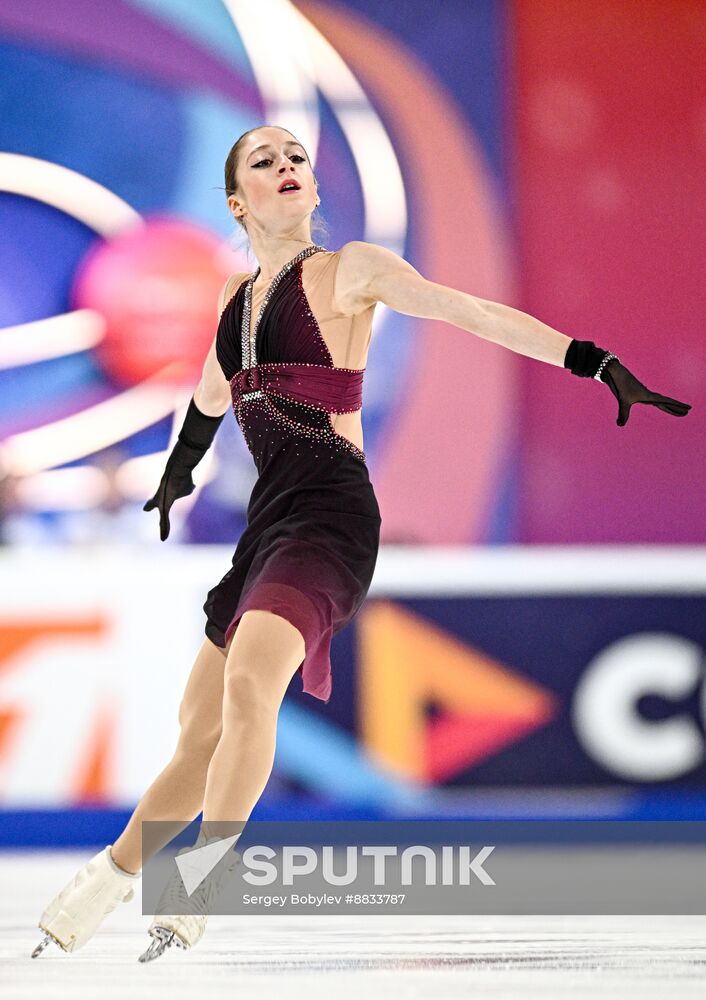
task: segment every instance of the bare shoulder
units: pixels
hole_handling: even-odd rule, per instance
[[[392,251],[380,245],[363,241],[350,241],[342,246],[338,252],[339,258],[335,287],[335,298],[343,313],[354,314],[361,312],[380,301],[380,296],[376,281],[381,275],[402,270],[417,273],[411,265]]]
[[[227,304],[237,291],[239,287],[246,278],[250,277],[249,272],[239,272],[228,277],[221,290],[218,300],[217,314],[219,320]]]

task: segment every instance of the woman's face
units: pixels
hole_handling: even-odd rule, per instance
[[[248,136],[241,151],[237,171],[238,195],[231,195],[227,201],[237,215],[244,209],[243,219],[252,230],[252,220],[268,232],[288,232],[313,212],[317,202],[316,187],[312,170],[303,147],[286,130],[276,127],[262,127]],[[282,185],[289,182],[299,186],[293,190],[281,191]]]

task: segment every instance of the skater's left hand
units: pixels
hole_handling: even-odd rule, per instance
[[[616,422],[618,426],[623,426],[627,423],[631,406],[637,402],[653,405],[664,411],[677,416],[685,416],[691,408],[691,404],[687,404],[666,396],[653,392],[647,388],[624,366],[616,359],[612,359],[607,363],[600,378],[607,383],[619,403],[619,409],[618,418]]]

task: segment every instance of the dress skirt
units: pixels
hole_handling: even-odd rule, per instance
[[[204,633],[217,645],[224,649],[244,612],[253,609],[268,610],[284,617],[300,631],[305,641],[305,656],[297,671],[302,675],[303,691],[327,703],[331,697],[332,681],[330,654],[331,638],[354,617],[368,592],[377,559],[381,522],[379,506],[361,453],[302,438],[293,441],[287,434],[270,453],[254,486],[247,509],[247,525],[236,546],[230,570],[208,593],[204,608],[207,619]],[[268,408],[267,399],[249,401],[250,425],[257,425],[256,407]],[[279,410],[286,405],[292,413],[297,403],[278,401]]]

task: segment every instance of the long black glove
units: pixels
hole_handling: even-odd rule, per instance
[[[662,410],[677,416],[685,416],[691,408],[691,405],[651,391],[642,384],[617,358],[613,357],[603,366],[599,379],[606,382],[618,401],[619,407],[617,426],[623,426],[627,423],[631,407],[634,403],[639,402],[653,405]],[[572,373],[581,377],[595,377],[601,363],[607,352],[606,349],[597,347],[593,342],[572,340],[566,353],[564,367],[571,369]]]
[[[197,407],[192,396],[184,422],[166,465],[165,470],[156,493],[143,507],[144,512],[158,507],[160,515],[160,539],[164,542],[170,533],[169,510],[176,499],[190,495],[195,488],[191,473],[211,445],[217,430],[225,415],[212,417],[202,413]]]

